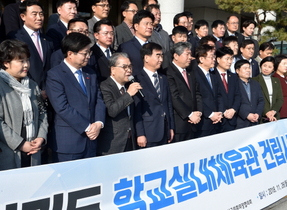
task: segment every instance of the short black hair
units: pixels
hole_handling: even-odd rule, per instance
[[[149,42],[145,44],[144,44],[141,49],[140,52],[140,54],[143,61],[145,59],[143,58],[147,55],[152,55],[154,50],[162,50],[162,47],[158,44],[153,42]]]
[[[221,58],[226,55],[231,55],[232,57],[234,53],[233,52],[229,47],[222,47],[217,49],[215,54],[216,56],[216,58]]]
[[[155,19],[153,14],[150,12],[145,10],[141,10],[139,11],[134,15],[133,20],[133,26],[134,24],[138,24],[140,23],[142,19],[147,18],[151,18],[152,22],[154,22],[154,18]]]
[[[243,40],[240,46],[240,48],[244,48],[248,45],[252,44],[255,45],[253,40],[247,39],[249,40]]]
[[[283,54],[279,55],[278,55],[274,57],[275,61],[275,63],[274,67],[275,71],[279,68],[278,67],[282,60],[287,59],[287,55],[281,55]]]
[[[201,45],[200,45],[197,47],[195,56],[197,61],[197,63],[201,63],[200,62],[199,58],[202,57],[206,57],[208,52],[211,51],[215,50],[214,49],[212,46],[205,44]]]
[[[212,23],[211,28],[213,28],[211,29],[216,28],[220,25],[224,25],[225,27],[225,22],[221,20],[216,20]]]
[[[137,6],[136,2],[132,1],[124,1],[122,4],[120,9],[121,13],[128,9],[131,3],[132,4],[133,4]]]
[[[88,27],[88,23],[86,19],[77,17],[78,18],[74,18],[72,19],[68,22],[68,26],[67,29],[69,30],[72,24],[73,24],[77,22],[82,22],[86,24]]]
[[[26,0],[28,1],[24,1],[20,4],[19,8],[20,12],[20,14],[26,14],[27,8],[28,7],[36,5],[40,7],[42,10],[43,12],[43,8],[41,4],[39,4],[41,3],[35,0]]]
[[[110,5],[110,0],[92,0],[92,5],[94,5],[98,3],[105,2],[107,1]]]
[[[256,28],[257,24],[254,20],[247,20],[242,23],[242,28],[245,28],[252,24],[254,24],[254,28],[255,26]]]
[[[66,3],[74,3],[77,7],[77,3],[76,0],[58,0],[56,4],[56,8],[58,8],[62,6]]]
[[[184,11],[183,14],[188,18],[193,18],[193,14],[192,13],[188,11]]]
[[[87,46],[91,44],[91,42],[90,38],[80,33],[75,33],[73,32],[64,37],[61,43],[61,49],[63,54],[66,59],[68,51],[74,52],[76,53],[83,49]]]
[[[102,24],[103,25],[107,25],[113,27],[113,25],[111,21],[109,19],[105,18],[103,19],[98,21],[94,24],[93,31],[94,33],[98,33],[101,29]]]
[[[242,65],[243,66],[245,64],[249,64],[250,65],[249,61],[244,59],[240,59],[242,60],[238,60],[235,64],[234,67],[235,71],[236,69],[240,69]]]
[[[15,59],[25,59],[30,57],[30,54],[29,49],[26,43],[23,42],[15,39],[6,39],[8,40],[4,40],[0,45],[0,67],[5,70],[6,68],[4,64],[4,63],[9,62],[10,62]]]
[[[149,6],[148,5],[149,0],[142,0],[141,5],[142,3],[142,8],[147,7],[145,6]],[[156,0],[155,1],[158,5],[158,0]]]
[[[269,56],[265,57],[265,58],[261,60],[260,64],[260,68],[265,62],[272,62],[274,67],[275,65],[275,61],[274,57],[270,56]],[[275,71],[275,68],[274,69]]]
[[[195,23],[194,28],[194,29],[198,29],[203,26],[205,26],[209,27],[209,25],[207,21],[202,19],[200,20],[199,20]]]
[[[275,46],[270,42],[265,42],[261,44],[259,48],[259,50],[263,51],[268,50],[274,50]]]
[[[178,26],[174,27],[172,31],[172,35],[180,34],[184,34],[188,35],[188,31],[186,27],[182,26]]]
[[[235,36],[229,36],[224,38],[222,44],[224,45],[222,46],[227,46],[228,45],[232,42],[237,42],[238,44],[238,38]]]
[[[173,23],[174,27],[176,27],[174,26],[179,24],[179,19],[182,17],[187,17],[184,13],[184,12],[180,13],[179,13],[175,15],[173,19]]]
[[[157,4],[151,4],[147,6],[146,9],[146,10],[151,12],[153,8],[154,9],[159,9],[160,11],[160,6]]]
[[[211,41],[215,43],[216,43],[217,40],[216,39],[213,35],[208,35],[206,36],[201,38],[199,42],[199,45],[208,44],[209,41]]]

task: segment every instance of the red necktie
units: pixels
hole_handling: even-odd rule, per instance
[[[190,89],[190,88],[187,76],[186,70],[184,69],[182,73],[185,81],[189,89]]]
[[[227,94],[228,92],[228,87],[227,82],[225,78],[226,73],[221,73],[222,79],[223,84],[226,91]]]

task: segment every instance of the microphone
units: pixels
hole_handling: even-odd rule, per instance
[[[133,83],[137,81],[134,80],[134,78],[131,74],[128,78],[129,81]],[[145,97],[142,91],[139,89],[138,91],[143,98]]]

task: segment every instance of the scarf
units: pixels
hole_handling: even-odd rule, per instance
[[[12,88],[19,94],[22,105],[23,111],[23,115],[24,117],[23,122],[26,128],[26,141],[31,141],[34,139],[35,135],[35,127],[33,117],[33,112],[30,98],[31,96],[31,90],[29,87],[29,78],[27,77],[22,78],[20,82],[15,79],[15,78],[5,71],[6,70],[1,69],[0,72],[0,77]]]

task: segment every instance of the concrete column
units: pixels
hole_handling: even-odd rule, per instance
[[[177,14],[184,11],[184,0],[175,0],[177,1],[171,0],[158,0],[159,4],[160,4],[161,14],[161,23],[163,27],[163,29],[167,31],[169,35],[170,34],[171,34],[173,27],[173,17]]]

